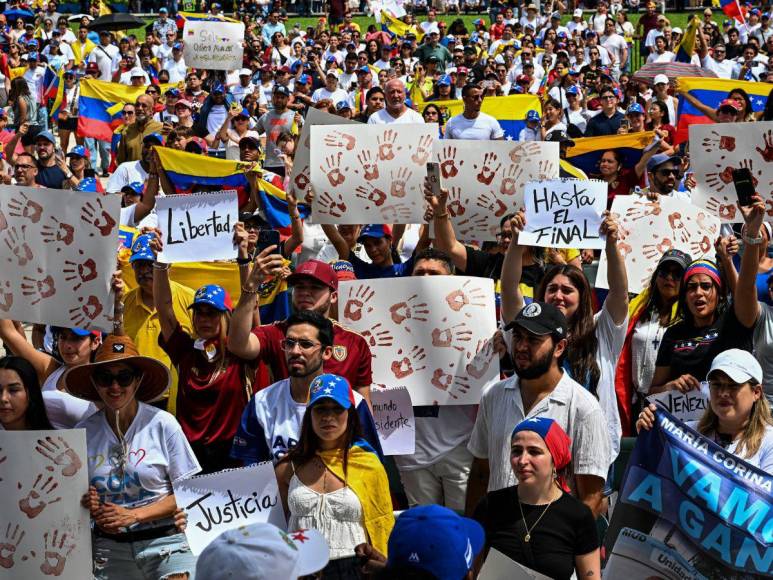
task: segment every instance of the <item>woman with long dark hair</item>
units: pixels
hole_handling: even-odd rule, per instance
[[[31,96],[27,82],[23,77],[17,77],[11,81],[10,90],[8,96],[8,101],[12,108],[14,122],[11,129],[18,132],[21,125],[28,124],[28,130],[22,137],[22,143],[26,148],[32,145],[38,133],[44,130],[43,126],[38,124],[38,111],[39,105],[36,99]]]
[[[351,399],[351,388],[347,380],[337,375],[324,374],[315,378],[310,385],[310,398],[303,419],[298,443],[275,468],[283,506],[288,517],[289,529],[311,528],[320,531],[330,547],[330,562],[322,573],[322,578],[359,578],[359,562],[355,554],[355,546],[366,542],[382,553],[386,553],[387,540],[394,523],[394,519],[386,473],[374,450],[361,438],[359,417]]]
[[[671,124],[671,120],[668,105],[664,102],[660,100],[652,100],[649,105],[648,110],[648,114],[649,120],[646,125],[647,130],[652,130],[657,132],[669,145],[673,145],[676,132],[676,128]]]
[[[41,388],[34,367],[26,360],[17,356],[7,356],[0,359],[0,424],[4,430],[49,430],[53,428],[47,416]]]

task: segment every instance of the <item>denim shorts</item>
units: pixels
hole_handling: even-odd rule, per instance
[[[184,534],[177,534],[143,541],[129,542],[119,542],[103,537],[93,536],[94,580],[163,580],[170,575],[188,572],[190,580],[194,580],[195,574],[196,557],[191,552]]]

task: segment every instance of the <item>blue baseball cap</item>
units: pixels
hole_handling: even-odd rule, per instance
[[[218,82],[217,82],[213,84],[211,91],[213,94],[218,93],[224,94],[226,92],[224,87],[222,83]]]
[[[155,132],[151,133],[150,133],[144,137],[143,138],[143,143],[145,143],[151,140],[155,140],[159,145],[163,145],[164,144],[164,140],[163,136],[159,133]]]
[[[78,328],[68,328],[68,330],[77,336],[82,337],[93,335],[99,336],[101,332],[97,331],[91,331],[86,329]]]
[[[390,226],[383,224],[367,224],[362,229],[357,241],[360,242],[365,238],[377,238],[392,237],[392,232]]]
[[[149,234],[143,234],[138,236],[132,247],[132,253],[129,262],[132,263],[140,260],[155,261],[156,257],[149,245],[150,241],[154,238]]]
[[[290,66],[290,71],[293,73],[297,72],[297,70],[303,66],[303,62],[299,60],[297,60],[291,65]]]
[[[340,112],[347,109],[351,110],[352,108],[351,104],[348,101],[344,100],[340,101],[335,105],[336,111]]]
[[[337,62],[337,60],[335,56],[333,56],[331,55],[327,57],[326,62],[330,63],[333,62]]]
[[[452,81],[451,76],[447,74],[443,76],[437,81],[438,86],[443,85],[447,86],[451,86],[452,85]]]
[[[175,87],[174,87],[165,91],[164,95],[169,95],[174,97],[178,97],[182,94],[181,93],[179,89]]]
[[[670,156],[664,153],[660,153],[653,156],[647,163],[647,170],[652,172],[656,171],[658,167],[668,162],[672,162],[676,164],[681,164],[682,159],[678,156]]]
[[[132,182],[122,187],[121,192],[124,193],[128,193],[132,195],[136,195],[141,196],[143,192],[145,184],[142,182]]]
[[[565,89],[565,93],[568,95],[579,95],[579,90],[577,86],[576,85],[572,85]]]
[[[534,122],[538,122],[542,119],[537,111],[532,109],[527,112],[526,119],[527,122],[532,121]]]
[[[311,79],[310,75],[306,74],[302,74],[301,76],[296,79],[296,83],[299,83],[305,85],[310,83]]]
[[[38,53],[35,51],[31,51],[27,53],[27,60],[30,61],[38,61],[39,57],[38,58]]]
[[[53,134],[52,135],[51,131],[45,130],[46,131],[42,131],[36,135],[35,140],[36,142],[40,139],[44,139],[48,141],[53,144],[57,144]]]
[[[76,187],[76,191],[91,192],[98,192],[97,186],[98,184],[96,179],[92,177],[88,177],[81,180]]]
[[[66,157],[75,157],[88,158],[89,156],[88,150],[82,145],[77,145],[70,150],[66,155]]]
[[[323,399],[328,399],[332,400],[343,408],[348,409],[353,405],[351,389],[349,382],[343,377],[332,374],[322,374],[315,378],[310,385],[310,399],[307,407],[310,408]]]
[[[199,305],[208,305],[222,312],[232,312],[233,306],[229,293],[221,286],[214,284],[210,284],[201,287],[196,291],[193,303],[187,308],[191,309]]]
[[[250,113],[247,108],[242,108],[242,109],[237,116],[238,117],[244,117],[248,119],[251,117]]]
[[[361,73],[365,74],[365,73],[369,74],[371,73],[371,69],[366,65],[361,66],[363,67],[358,68],[356,72],[359,74]]]
[[[638,103],[634,101],[628,108],[626,112],[626,115],[637,114],[644,114],[644,110],[642,106]]]
[[[463,579],[472,567],[476,557],[484,547],[485,534],[482,526],[474,520],[460,516],[450,509],[437,505],[416,506],[403,512],[397,519],[388,541],[388,555],[387,568],[406,567],[424,570],[432,574],[439,579]]]
[[[172,46],[172,49],[175,50],[181,50],[183,49],[183,45],[179,42],[175,42]]]

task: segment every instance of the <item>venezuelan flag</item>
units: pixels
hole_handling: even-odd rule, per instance
[[[223,16],[206,13],[201,13],[187,12],[181,11],[183,12],[178,12],[175,18],[175,23],[178,29],[183,29],[186,21],[210,21],[225,22],[238,23],[241,21]]]
[[[526,125],[525,119],[529,110],[535,110],[541,114],[542,110],[541,103],[538,96],[529,94],[530,95],[513,95],[497,97],[487,97],[483,100],[481,111],[490,115],[497,119],[505,133],[505,140],[517,140],[519,133]],[[463,102],[459,100],[449,100],[445,101],[431,101],[450,117],[463,112]],[[420,113],[427,103],[416,101]]]
[[[692,105],[684,96],[689,93],[703,104],[715,110],[721,101],[727,98],[729,91],[738,88],[743,89],[749,96],[753,111],[758,112],[764,110],[771,87],[768,83],[754,82],[726,79],[687,77],[678,77],[677,82],[677,90],[679,94],[677,115],[678,119],[676,138],[676,144],[688,140],[688,126],[695,124],[711,124],[712,122],[704,113]]]
[[[742,23],[745,22],[745,12],[738,0],[720,0],[719,4],[725,15]]]
[[[627,168],[634,167],[641,158],[644,149],[651,143],[655,132],[640,132],[631,134],[591,137],[574,139],[576,145],[568,150],[566,158],[574,166],[587,174],[598,174],[598,163],[603,152],[610,149],[616,149],[623,156],[623,166]]]
[[[44,84],[47,81],[44,97],[44,102],[48,102],[49,100],[53,100],[49,113],[50,117],[53,121],[57,121],[59,117],[59,112],[66,103],[63,76],[65,71],[63,67],[57,72],[49,66],[44,76]],[[48,78],[51,72],[54,78]]]
[[[700,19],[695,14],[686,27],[684,34],[676,52],[675,60],[679,62],[691,63],[693,56],[697,32],[700,26]]]
[[[249,183],[243,171],[251,164],[237,161],[219,159],[163,147],[155,147],[166,175],[179,194],[191,193],[198,188],[216,186],[222,189],[235,189],[238,194],[240,207],[249,201]],[[286,195],[279,185],[277,176],[265,171],[259,181],[261,201],[268,221],[274,228],[284,228],[291,225],[287,207]],[[308,215],[308,207],[301,204],[299,207],[300,215],[304,220]]]
[[[145,93],[146,87],[134,87],[121,84],[90,79],[81,79],[80,84],[80,95],[78,103],[79,114],[78,123],[78,136],[92,137],[102,141],[110,142],[115,128],[121,123],[123,105],[128,102],[134,102],[138,96]],[[162,94],[168,89],[173,87],[182,88],[183,83],[160,85]]]
[[[404,38],[407,34],[412,33],[416,35],[418,43],[419,41],[420,43],[424,35],[423,30],[415,26],[411,26],[396,18],[383,9],[381,12],[381,26],[383,31],[388,33],[395,37]]]

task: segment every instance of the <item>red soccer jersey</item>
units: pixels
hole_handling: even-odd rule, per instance
[[[372,382],[371,354],[369,346],[362,336],[346,329],[332,320],[334,330],[333,355],[324,365],[324,372],[342,376],[348,380],[352,388],[369,387]],[[260,352],[259,359],[270,367],[274,383],[289,376],[285,356],[280,345],[285,336],[287,325],[285,320],[273,324],[256,327],[252,331],[260,341]],[[269,385],[259,385],[262,388]]]

